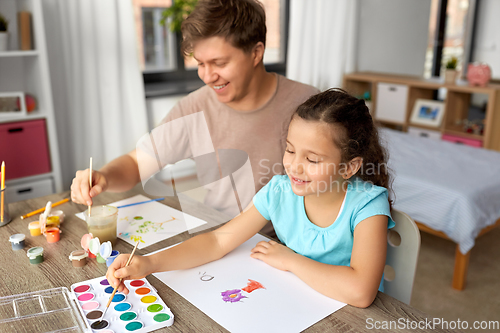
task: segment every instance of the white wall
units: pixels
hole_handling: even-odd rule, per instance
[[[357,71],[371,71],[423,76],[425,56],[428,39],[428,31],[431,0],[360,0],[357,59]]]
[[[500,79],[500,7],[500,0],[482,0],[479,5],[477,18],[476,19],[476,39],[473,52],[473,61],[479,61],[487,63],[491,68],[493,78]]]

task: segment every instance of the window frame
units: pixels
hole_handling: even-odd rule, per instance
[[[439,77],[442,65],[443,45],[444,47],[446,28],[446,15],[448,3],[448,0],[439,0],[436,27],[434,38],[433,56],[431,74],[432,77]],[[464,38],[464,56],[462,70],[462,77],[465,77],[467,73],[467,68],[466,64],[472,62],[477,30],[477,21],[478,9],[481,0],[469,0],[469,7],[467,15],[467,25]]]
[[[197,75],[197,69],[185,69],[184,60],[180,47],[180,42],[183,36],[178,31],[175,35],[175,43],[176,47],[175,52],[176,65],[177,69],[172,71],[153,71],[143,72],[143,79],[146,92],[146,97],[153,97],[170,95],[174,94],[189,93],[204,85]],[[282,5],[280,8],[280,16],[284,18],[280,21],[281,36],[280,40],[283,53],[283,61],[278,63],[264,64],[265,67],[268,72],[275,72],[282,75],[286,75],[287,59],[288,46],[289,26],[290,0],[282,0]]]

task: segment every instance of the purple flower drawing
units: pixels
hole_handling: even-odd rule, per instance
[[[228,302],[235,303],[233,302],[238,302],[244,298],[246,298],[246,296],[243,296],[240,289],[235,289],[233,290],[228,290],[224,292],[221,292],[221,294],[223,301]]]

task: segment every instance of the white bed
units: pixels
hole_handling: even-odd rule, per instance
[[[434,230],[439,231],[458,244],[461,254],[466,255],[475,244],[475,240],[482,230],[489,226],[493,226],[500,217],[500,153],[495,151],[454,144],[446,141],[438,141],[409,135],[409,134],[384,128],[380,130],[380,136],[389,153],[389,167],[393,174],[394,208],[403,211],[419,222]]]

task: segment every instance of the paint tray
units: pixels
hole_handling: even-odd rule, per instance
[[[65,287],[56,288],[4,297],[0,297],[0,332],[32,333],[35,332],[92,332],[90,326],[84,321],[79,312],[75,298]]]
[[[114,288],[110,286],[105,276],[77,283],[71,286],[71,292],[77,300],[78,308],[83,318],[91,328],[100,322],[105,322],[103,329],[110,330],[115,333],[133,332],[134,333],[145,333],[173,325],[174,321],[174,315],[166,304],[161,298],[154,287],[145,278],[141,279],[122,281],[130,291],[128,295],[118,292],[115,295],[107,311],[103,318],[102,315]],[[100,332],[100,328],[96,327],[95,332]]]

